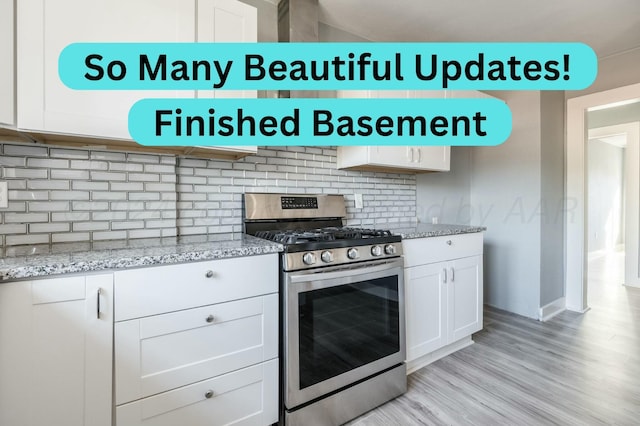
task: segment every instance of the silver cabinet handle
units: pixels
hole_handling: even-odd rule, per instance
[[[443,268],[443,282],[446,283],[447,283],[447,272],[446,268]]]
[[[205,394],[205,398],[209,399],[213,397],[214,393],[213,390],[207,390]]]
[[[211,270],[208,270],[205,275],[207,279],[208,278],[212,278],[214,274],[215,273]]]
[[[417,148],[418,155],[418,159],[417,161],[418,163],[421,162],[421,158],[422,156],[421,152],[421,148]]]
[[[214,317],[213,315],[209,315],[206,319],[207,324],[208,323],[212,323],[214,321]]]
[[[454,268],[452,266],[451,269],[451,282],[453,282],[455,278],[454,272]]]
[[[413,148],[408,148],[408,152],[409,162],[414,162],[414,155]]]
[[[448,245],[452,245],[452,240],[447,240],[446,243]]]
[[[97,302],[96,306],[97,312],[97,319],[101,319],[100,318],[101,309],[100,302],[102,291],[101,287],[100,289],[99,287],[97,290],[97,298],[96,296]]]

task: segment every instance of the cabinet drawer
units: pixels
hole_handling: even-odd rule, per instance
[[[177,425],[200,426],[211,426],[233,424],[264,426],[278,421],[277,405],[278,401],[278,360],[273,360],[211,379],[120,406],[116,408],[116,426],[173,426]]]
[[[483,252],[483,233],[475,233],[461,234],[446,236],[402,240],[405,267],[415,266],[482,254]]]
[[[278,297],[276,293],[265,296],[257,297],[138,319],[120,322],[115,325],[115,356],[116,404],[121,404],[223,374],[277,357],[278,327]]]
[[[115,320],[120,321],[170,312],[271,293],[278,292],[278,261],[277,254],[262,255],[146,268],[115,272]]]

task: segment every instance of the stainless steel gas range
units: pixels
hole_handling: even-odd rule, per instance
[[[282,243],[285,249],[280,259],[281,329],[281,358],[282,422],[288,425],[339,425],[407,391],[406,390],[404,296],[401,238],[387,231],[344,227],[342,223],[346,216],[345,201],[342,195],[320,195],[247,193],[245,197],[245,231],[249,234]]]

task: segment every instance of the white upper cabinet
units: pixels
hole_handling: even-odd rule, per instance
[[[195,21],[196,5],[194,1],[169,0],[159,3],[154,0],[101,0],[88,2],[83,0],[25,0],[18,2],[17,17],[17,60],[18,126],[20,130],[48,133],[79,135],[111,139],[130,139],[127,122],[129,107],[139,99],[146,97],[176,97],[180,93],[168,91],[81,91],[70,89],[63,84],[58,75],[58,58],[60,53],[68,44],[78,42],[194,42],[196,25]],[[192,92],[183,92],[180,96],[193,97]]]
[[[141,98],[158,97],[168,98],[179,97],[192,98],[196,96],[195,91],[112,91],[108,90],[80,91],[67,88],[60,80],[58,74],[58,57],[63,48],[73,42],[176,42],[257,41],[257,26],[256,9],[235,0],[133,0],[98,0],[89,2],[82,0],[21,0],[17,5],[17,128],[23,131],[46,135],[69,135],[129,142],[133,146],[128,130],[128,112],[132,104]],[[227,94],[232,96],[255,97],[255,92]],[[247,150],[234,147],[229,153],[232,157]],[[215,147],[216,152],[226,152],[225,147]]]
[[[338,167],[342,169],[393,171],[418,172],[439,171],[448,171],[450,167],[450,146],[350,146],[348,147],[338,147],[337,159]],[[445,98],[447,91],[432,91],[422,90],[418,91],[396,90],[389,91],[337,91],[337,97],[343,98]]]
[[[255,8],[246,4],[233,0],[209,0],[198,2],[197,27],[197,42],[257,42],[257,12]],[[257,98],[257,90],[217,90],[215,91],[197,91],[197,97],[202,98]],[[210,152],[219,151],[241,154],[257,154],[257,146],[201,146],[187,152],[194,153],[205,150]]]
[[[0,68],[0,127],[7,126],[11,127],[15,125],[15,114],[14,69],[11,65],[14,57],[14,4],[13,0],[0,0],[0,55],[3,59],[4,64]]]

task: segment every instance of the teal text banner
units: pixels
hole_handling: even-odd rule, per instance
[[[507,139],[511,131],[511,112],[505,103],[496,99],[406,99],[395,98],[375,99],[202,99],[146,98],[135,103],[129,111],[129,132],[134,140],[143,145],[166,146],[201,146],[240,145],[278,146],[297,145],[320,146],[334,145],[343,146],[353,145],[474,146],[499,145]]]
[[[597,74],[597,58],[593,50],[584,43],[552,43],[74,43],[64,49],[59,56],[59,75],[64,84],[73,89],[86,90],[194,90],[214,89],[243,90],[385,90],[400,89],[423,90],[451,89],[504,90],[581,90],[592,84]]]

